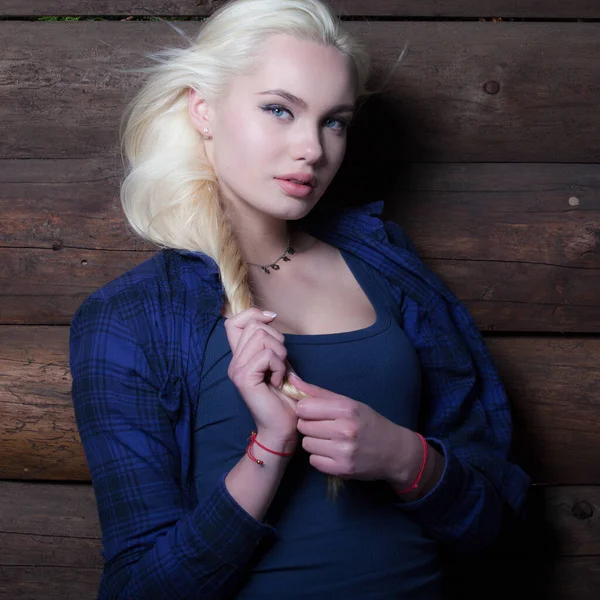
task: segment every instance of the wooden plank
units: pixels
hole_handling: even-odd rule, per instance
[[[65,249],[58,251],[30,249],[0,249],[0,258],[3,268],[0,272],[0,301],[2,306],[1,323],[28,323],[32,321],[45,324],[64,324],[69,322],[76,309],[91,292],[148,258],[150,253],[118,251],[93,251],[74,249]]]
[[[117,167],[107,160],[90,159],[85,161],[73,160],[0,160],[0,204],[3,216],[0,226],[0,246],[51,248],[57,249],[63,246],[131,250],[144,248],[125,226],[120,203]]]
[[[594,0],[573,0],[568,3],[551,0],[541,4],[535,0],[521,0],[517,2],[505,0],[481,0],[480,2],[459,0],[423,0],[419,3],[396,0],[323,0],[342,16],[360,15],[365,16],[422,17],[503,17],[538,18],[600,18],[600,9]],[[29,0],[25,3],[21,0],[1,0],[0,5],[0,16],[83,15],[138,15],[207,16],[223,5],[225,0],[215,0],[212,4],[207,0],[181,0],[174,2],[167,0],[147,0],[142,4],[124,0]]]
[[[355,147],[368,148],[374,163],[384,159],[444,162],[600,162],[600,140],[595,133],[600,127],[600,117],[596,100],[600,91],[600,68],[596,59],[600,51],[600,23],[383,22],[357,20],[346,25],[372,48],[376,81],[388,74],[406,41],[409,51],[391,79],[389,89],[381,98],[373,98],[356,119]],[[165,23],[137,22],[78,22],[42,23],[0,21],[3,95],[0,118],[6,128],[0,158],[89,158],[101,155],[116,156],[118,123],[126,98],[138,82],[138,76],[118,71],[146,63],[142,53],[181,43],[179,36]],[[199,23],[187,21],[178,24],[189,36],[197,33]]]
[[[597,268],[570,268],[543,264],[493,261],[424,259],[425,263],[434,271],[467,306],[482,331],[596,332],[600,330],[600,302],[597,283],[600,274]],[[90,293],[152,256],[150,252],[107,251],[66,248],[54,252],[50,250],[0,248],[0,258],[3,268],[0,272],[0,324],[68,324],[77,308]]]
[[[400,222],[412,237],[423,257],[434,259],[494,260],[508,262],[539,262],[550,265],[587,268],[600,266],[600,256],[596,251],[597,233],[600,228],[600,164],[526,164],[480,163],[402,164],[393,169],[391,163],[364,166],[349,162],[343,166],[321,202],[328,202],[335,197],[348,204],[362,204],[368,196],[365,182],[373,181],[377,171],[388,180],[377,197],[386,200],[386,217]],[[120,166],[110,159],[94,158],[77,160],[0,160],[0,201],[3,217],[0,227],[0,247],[54,248],[58,247],[115,250],[151,249],[132,236],[125,225],[119,200]]]
[[[401,223],[412,237],[422,257],[469,307],[482,331],[517,331],[596,332],[600,330],[600,300],[597,281],[600,264],[600,165],[585,165],[445,163],[441,164],[406,164],[394,170],[379,164],[379,172],[392,173],[387,189],[374,197],[386,199],[386,217]],[[3,296],[0,322],[16,324],[68,324],[75,309],[89,293],[149,256],[153,248],[132,236],[125,225],[118,198],[119,168],[113,161],[98,158],[77,160],[0,160],[0,204],[4,217],[0,225],[0,255],[5,269],[0,272],[0,288]],[[359,187],[374,178],[348,162],[322,201],[339,198],[352,204],[369,197],[369,192]],[[93,248],[120,252],[90,252]]]
[[[52,567],[22,566],[0,566],[0,600],[13,600],[17,598],[29,600],[96,600],[101,577],[101,568],[74,568]]]
[[[597,417],[600,406],[597,391],[600,384],[600,340],[585,338],[564,339],[560,338],[488,337],[487,342],[507,389],[513,407],[516,447],[520,462],[538,483],[583,485],[600,484],[600,462],[596,460],[600,426]],[[7,327],[0,328],[0,479],[90,480],[76,427],[70,395],[71,384],[68,361],[68,327]]]
[[[0,205],[3,217],[0,223],[0,247],[51,248],[57,250],[63,247],[114,250],[151,250],[151,246],[140,241],[125,224],[119,196],[122,167],[114,161],[102,157],[78,160],[0,160]]]
[[[80,568],[89,568],[96,569],[102,567],[101,551],[102,547],[99,539],[66,538],[54,536],[23,534],[13,534],[0,532],[0,565],[21,566],[29,566],[33,564],[43,567]]]
[[[600,380],[600,370],[597,365],[600,354],[600,340],[584,338],[517,338],[487,337],[486,341],[512,403],[516,451],[524,468],[533,475],[537,483],[560,484],[600,484],[600,463],[597,459],[597,447],[600,431],[597,417],[600,407],[597,391]]]
[[[7,534],[58,537],[69,539],[99,540],[101,534],[94,494],[91,484],[0,481],[0,532]]]
[[[13,328],[3,327],[0,332],[0,411],[2,416],[0,426],[0,478],[79,480],[89,480],[89,472],[76,426],[71,399],[71,380],[68,359],[68,328],[63,327],[31,328],[27,327]]]

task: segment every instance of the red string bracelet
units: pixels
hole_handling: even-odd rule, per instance
[[[396,493],[401,494],[414,490],[417,487],[424,472],[427,461],[428,455],[428,445],[424,437],[421,434],[417,433],[416,434],[420,439],[423,446],[424,452],[423,461],[419,472],[416,478],[410,487],[406,488],[402,490],[396,490]]]
[[[250,441],[246,449],[246,454],[256,463],[260,465],[264,465],[264,461],[257,458],[251,454],[250,449],[253,443],[256,443],[260,447],[269,452],[276,455],[284,457],[292,456],[293,452],[286,453],[282,452],[278,452],[270,449],[260,443],[256,439],[257,433],[253,431],[250,438]]]

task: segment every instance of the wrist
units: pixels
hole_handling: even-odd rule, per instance
[[[253,447],[261,447],[257,444],[264,446],[273,452],[280,453],[293,453],[298,445],[299,435],[297,431],[289,435],[284,435],[271,433],[259,430],[256,434],[255,439],[257,443],[253,444]]]
[[[416,480],[423,465],[424,453],[424,447],[420,437],[417,433],[401,426],[396,426],[398,431],[395,437],[395,442],[390,445],[392,452],[391,460],[387,461],[389,469],[386,474],[385,479],[395,491],[403,490],[410,486]]]

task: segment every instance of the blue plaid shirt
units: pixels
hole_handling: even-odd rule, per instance
[[[222,288],[216,263],[201,252],[163,250],[90,295],[73,316],[70,339],[70,358],[74,409],[95,492],[102,533],[104,566],[99,599],[174,600],[226,598],[229,587],[249,564],[258,543],[266,536],[278,535],[274,528],[248,515],[227,492],[223,477],[204,503],[199,504],[191,475],[193,411],[199,390],[205,344],[222,308]],[[530,483],[528,476],[508,459],[512,428],[507,396],[478,329],[463,305],[419,259],[409,238],[396,223],[381,220],[383,201],[340,211],[315,209],[304,221],[305,228],[323,241],[357,255],[385,276],[403,313],[402,327],[417,351],[423,375],[423,418],[420,430],[445,456],[446,462],[440,481],[427,495],[411,503],[398,502],[397,509],[411,515],[432,536],[459,549],[471,550],[483,547],[497,535],[504,503],[521,513]]]

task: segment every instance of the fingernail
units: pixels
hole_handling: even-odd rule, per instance
[[[268,317],[271,318],[275,318],[277,315],[277,313],[269,311],[263,311],[263,314]]]
[[[300,379],[300,377],[294,371],[290,370],[289,372],[289,376],[293,378]]]

